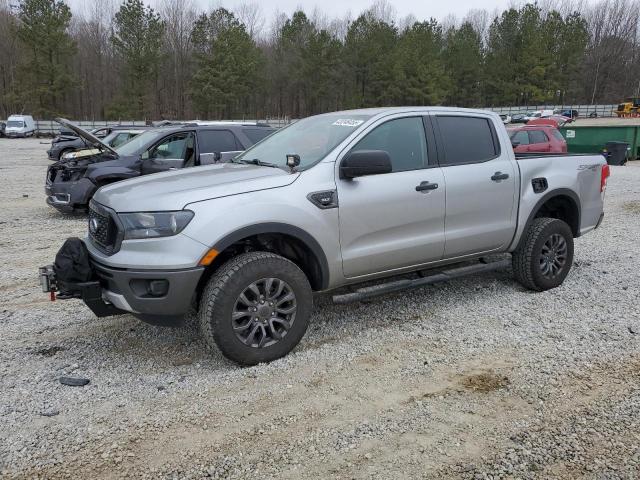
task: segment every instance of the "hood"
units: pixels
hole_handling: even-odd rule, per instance
[[[281,169],[245,164],[225,163],[215,165],[187,168],[183,170],[159,173],[122,181],[100,188],[94,196],[95,201],[111,208],[118,212],[160,211],[181,210],[188,204],[211,199],[290,185],[300,174],[290,174]]]
[[[75,125],[69,121],[63,118],[55,118],[55,121],[77,134],[81,138],[85,140],[88,144],[96,147],[102,150],[106,150],[112,153],[117,156],[117,152],[108,145],[100,140],[100,139],[89,132]]]

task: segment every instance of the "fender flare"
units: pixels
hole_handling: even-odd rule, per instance
[[[103,168],[98,168],[92,171],[89,177],[94,183],[98,184],[106,180],[118,181],[140,176],[140,172],[136,170],[126,167],[107,167]]]
[[[276,234],[281,233],[295,238],[308,247],[317,259],[322,277],[321,282],[321,290],[328,289],[330,275],[327,258],[322,248],[316,239],[311,235],[299,227],[284,223],[274,222],[268,222],[248,226],[239,229],[225,236],[214,244],[213,248],[219,252],[223,251],[231,245],[244,238],[260,234]]]
[[[524,234],[527,230],[544,204],[548,201],[556,197],[565,196],[570,198],[574,202],[578,215],[577,227],[576,232],[574,232],[575,237],[580,237],[581,213],[581,204],[579,196],[574,191],[567,188],[559,188],[546,193],[543,197],[539,199],[530,213],[525,224],[515,249],[519,248],[524,238]]]

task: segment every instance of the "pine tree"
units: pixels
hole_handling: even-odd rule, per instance
[[[446,102],[448,105],[466,107],[477,107],[482,106],[481,91],[483,68],[483,55],[482,42],[479,34],[470,23],[464,23],[458,28],[453,28],[448,31],[446,37],[446,44],[444,56],[445,68],[451,83]]]
[[[239,22],[232,13],[220,7],[208,16],[204,14],[199,17],[192,32],[191,38],[194,45],[196,69],[192,78],[190,92],[196,112],[202,117],[229,118],[239,112],[246,113],[258,82],[258,75],[262,65],[261,53],[247,32],[244,25]]]
[[[162,39],[164,31],[164,24],[160,17],[151,7],[145,6],[142,0],[124,0],[115,16],[114,31],[111,41],[122,66],[119,98],[109,111],[111,117],[147,118],[157,112],[157,104],[155,94],[156,90],[157,77],[162,59]]]
[[[68,6],[61,0],[25,0],[20,5],[18,19],[17,36],[24,49],[19,68],[19,80],[15,87],[22,102],[33,114],[45,118],[49,118],[64,113],[65,96],[74,85],[74,78],[69,69],[70,61],[76,51],[76,47],[68,32],[72,15]]]
[[[442,29],[435,19],[425,22],[416,22],[401,34],[394,57],[396,58],[396,68],[393,89],[395,93],[395,103],[407,105],[437,105],[443,102],[448,92],[449,82],[442,61],[443,40]]]
[[[349,104],[355,107],[382,106],[393,104],[394,70],[394,55],[397,38],[397,30],[395,26],[378,19],[369,12],[357,18],[350,26],[346,37],[344,51],[344,60],[351,82],[351,96]]]

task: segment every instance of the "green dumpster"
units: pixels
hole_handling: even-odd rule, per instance
[[[640,157],[640,143],[639,133],[640,125],[608,126],[585,126],[579,125],[573,126],[569,125],[561,128],[561,132],[567,142],[568,152],[573,153],[600,153],[608,142],[615,141],[627,142],[630,146],[630,158],[635,159]]]

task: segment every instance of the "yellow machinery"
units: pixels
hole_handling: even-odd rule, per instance
[[[630,97],[625,99],[625,101],[619,104],[616,113],[618,117],[640,117],[640,98],[636,97]]]

